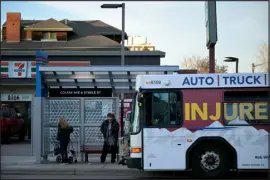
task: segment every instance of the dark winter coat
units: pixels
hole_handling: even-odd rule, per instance
[[[117,119],[113,119],[111,123],[112,123],[111,126],[111,136],[114,137],[114,138],[117,142],[118,138],[119,126],[119,123],[115,120]],[[104,139],[108,138],[107,137],[107,132],[109,125],[109,121],[107,120],[105,120],[102,124],[100,128],[101,133],[102,132]]]
[[[58,140],[62,142],[68,142],[70,139],[70,135],[73,131],[73,127],[70,126],[66,128],[61,128],[59,124],[58,128],[57,139]]]

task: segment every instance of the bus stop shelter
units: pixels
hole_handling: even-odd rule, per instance
[[[102,144],[101,140],[97,140],[99,136],[99,127],[104,118],[105,114],[110,111],[115,113],[118,117],[119,113],[119,99],[114,97],[100,98],[50,98],[48,94],[48,88],[72,88],[80,90],[87,88],[99,89],[104,88],[111,88],[114,93],[126,93],[135,92],[135,86],[136,76],[142,74],[171,74],[179,71],[179,66],[90,66],[84,67],[62,66],[48,66],[48,55],[41,51],[36,52],[36,96],[33,101],[32,118],[33,116],[32,136],[33,140],[32,147],[37,159],[37,162],[41,162],[42,158],[47,156],[52,149],[51,145],[55,140],[58,120],[59,116],[64,116],[74,128],[74,132],[72,138],[77,142],[79,146],[86,143],[95,144]]]

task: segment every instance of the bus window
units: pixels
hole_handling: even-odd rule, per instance
[[[161,126],[180,125],[181,123],[181,114],[180,116],[181,109],[180,104],[181,106],[181,101],[179,93],[173,92],[154,92],[146,95],[145,110],[145,115],[146,125],[149,126]]]
[[[225,92],[224,96],[223,113],[223,117],[225,124],[230,125],[263,125],[268,124],[270,123],[269,118],[269,113],[268,115],[269,110],[268,93],[267,91],[246,91],[242,92],[239,91],[235,92]]]

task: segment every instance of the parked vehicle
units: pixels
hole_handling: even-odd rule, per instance
[[[214,177],[228,174],[229,171],[254,170],[269,170],[269,134],[270,130],[269,111],[269,77],[267,73],[239,73],[235,74],[212,74],[156,75],[138,75],[136,81],[136,89],[137,93],[133,103],[130,138],[131,150],[130,157],[127,162],[128,168],[137,168],[146,171],[192,171],[192,175],[200,177]]]
[[[1,141],[4,143],[10,143],[11,137],[16,136],[18,137],[20,141],[26,140],[25,139],[25,123],[23,118],[22,118],[20,113],[16,112],[17,111],[13,108],[8,108],[5,107],[1,108],[1,113],[0,117],[1,125]]]

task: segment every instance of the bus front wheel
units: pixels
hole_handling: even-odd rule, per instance
[[[195,148],[191,156],[191,163],[193,175],[200,177],[211,177],[224,176],[228,174],[230,168],[230,164],[229,162],[230,156],[229,152],[226,147],[222,146],[223,145],[219,146],[217,143],[215,146],[210,144],[203,144]]]

